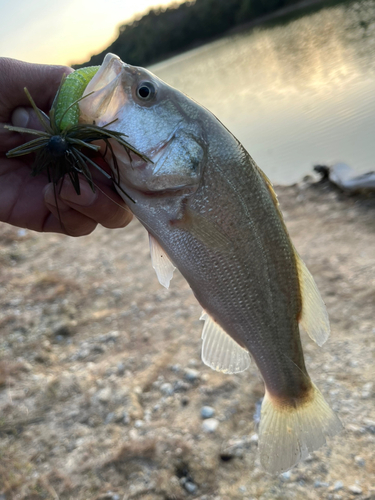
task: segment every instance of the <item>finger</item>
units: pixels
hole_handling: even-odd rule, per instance
[[[43,130],[43,127],[33,109],[24,107],[17,107],[13,112],[11,118],[11,125],[17,127],[34,129],[35,130]],[[0,129],[0,151],[6,152],[31,140],[37,138],[37,136],[29,134],[24,134],[16,132],[11,132],[5,128]]]
[[[95,192],[93,192],[90,186],[84,178],[80,178],[80,196],[76,193],[70,179],[65,178],[61,187],[59,190],[57,203],[62,202],[65,207],[69,207],[99,223],[105,227],[110,228],[118,228],[125,227],[132,219],[132,215],[129,209],[124,202],[112,188],[104,183],[97,182]],[[45,202],[50,206],[56,206],[56,199],[53,185],[49,184],[45,190]]]
[[[27,63],[12,59],[0,57],[0,122],[9,123],[14,108],[20,106],[30,106],[29,101],[23,89],[27,87],[37,106],[44,111],[48,112],[52,104],[55,95],[64,74],[68,74],[74,70],[64,66],[57,66]]]
[[[47,204],[47,208],[51,211],[45,220],[41,230],[44,232],[55,232],[64,234],[75,237],[87,235],[94,231],[97,225],[95,221],[71,208],[63,206],[60,201],[57,210],[56,206]]]
[[[17,107],[13,112],[11,118],[11,124],[16,127],[27,128],[38,130],[43,130],[43,127],[35,112],[32,108],[28,107]]]

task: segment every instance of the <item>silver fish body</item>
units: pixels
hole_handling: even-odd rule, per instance
[[[262,408],[259,445],[262,465],[271,473],[278,473],[288,469],[326,441],[324,436],[338,433],[341,424],[311,380],[306,370],[300,338],[300,324],[321,345],[329,335],[329,324],[325,307],[314,282],[295,250],[286,229],[271,184],[239,142],[210,112],[145,70],[124,64],[115,56],[107,55],[102,67],[85,92],[94,94],[81,102],[82,120],[103,124],[117,118],[114,128],[127,134],[129,142],[153,161],[147,162],[116,149],[116,155],[119,159],[121,188],[135,201],[127,204],[151,235],[156,249],[164,259],[170,259],[187,280],[205,313],[207,327],[204,333],[202,357],[209,366],[233,374],[247,367],[248,352],[256,362],[265,383],[266,393]]]

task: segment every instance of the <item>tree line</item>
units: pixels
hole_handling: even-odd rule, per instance
[[[106,49],[97,55],[93,55],[88,62],[72,66],[76,68],[101,64],[106,53],[111,52],[118,55],[121,59],[129,64],[140,66],[146,66],[167,58],[175,54],[201,44],[208,40],[221,35],[232,28],[295,2],[298,0],[196,0],[178,4],[173,4],[169,7],[152,9],[140,18],[120,26],[117,39]]]

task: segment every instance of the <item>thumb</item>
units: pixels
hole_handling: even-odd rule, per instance
[[[24,107],[18,107],[13,112],[11,116],[10,124],[17,127],[39,130],[43,130],[43,127],[33,109]],[[36,136],[34,135],[8,131],[0,122],[0,153],[5,153],[14,148],[28,141],[36,138]]]
[[[35,112],[32,108],[22,107],[17,107],[13,112],[11,118],[11,124],[16,127],[27,128],[38,130],[43,130],[43,127]]]

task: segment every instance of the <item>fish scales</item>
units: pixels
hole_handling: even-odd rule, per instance
[[[248,366],[248,352],[255,361],[265,382],[265,396],[262,406],[259,433],[260,461],[268,472],[277,473],[287,470],[325,442],[325,436],[332,436],[340,430],[341,424],[309,377],[305,365],[299,331],[300,324],[320,346],[329,336],[329,323],[324,304],[313,280],[294,248],[288,234],[270,183],[238,141],[210,112],[145,70],[125,64],[110,53],[86,90],[88,97],[80,102],[82,121],[103,124],[118,119],[111,127],[128,135],[130,143],[149,158],[148,162],[114,148],[119,166],[121,189],[135,201],[128,206],[150,233],[151,251],[154,267],[162,284],[168,286],[175,265],[187,280],[204,311],[205,326],[203,331],[202,358],[210,367],[229,373],[241,371]]]

